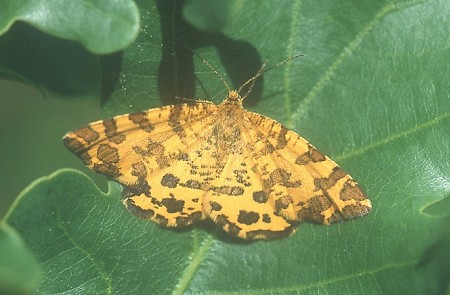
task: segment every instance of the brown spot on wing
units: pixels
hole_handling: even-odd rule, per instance
[[[288,129],[283,126],[281,126],[281,128],[279,131],[277,139],[277,143],[276,148],[278,149],[282,149],[286,147],[287,143],[286,135],[288,131]]]
[[[241,210],[239,212],[238,218],[238,222],[243,224],[250,225],[258,222],[260,218],[260,217],[259,213],[253,211],[249,211]]]
[[[218,215],[214,221],[220,226],[227,232],[231,235],[234,236],[238,236],[238,235],[242,228],[241,228],[235,224],[229,221],[227,217],[224,215]]]
[[[112,147],[108,144],[101,144],[98,149],[97,152],[97,158],[101,161],[106,164],[116,164],[118,163],[120,158],[118,153],[117,148]]]
[[[249,178],[247,174],[247,170],[245,169],[235,169],[233,172],[233,173],[235,176],[236,182],[237,182],[244,185],[245,186],[251,186],[251,183],[249,182]]]
[[[145,112],[141,112],[139,113],[130,114],[129,116],[129,120],[138,125],[140,129],[144,131],[149,133],[153,131],[154,129],[154,127],[150,122],[147,117],[147,113]]]
[[[347,174],[346,172],[342,170],[339,166],[335,166],[337,167],[334,167],[331,173],[328,177],[324,178],[319,178],[315,179],[315,183],[316,189],[327,190],[334,186],[337,182],[340,179],[346,176]]]
[[[202,186],[200,182],[196,180],[190,179],[184,183],[180,183],[180,185],[185,187],[198,190],[202,190]]]
[[[293,203],[292,198],[288,196],[285,196],[280,198],[275,201],[275,212],[280,212],[286,209]]]
[[[266,141],[265,149],[262,150],[263,155],[267,155],[272,153],[277,150],[276,149],[271,143],[267,142]]]
[[[364,205],[360,203],[355,203],[357,204],[349,205],[345,206],[342,210],[343,219],[346,220],[357,218],[367,214],[371,211],[371,207],[367,206]]]
[[[73,132],[75,134],[89,144],[90,144],[98,139],[99,139],[99,133],[93,129],[92,128],[91,126],[86,126],[84,127],[79,129]]]
[[[262,222],[269,223],[271,222],[271,220],[270,216],[266,213],[264,213],[263,216],[262,220],[264,221]]]
[[[106,120],[103,121],[103,125],[105,129],[105,135],[107,136],[108,140],[116,144],[120,144],[121,143],[126,139],[125,135],[121,133],[119,134],[117,133],[117,129],[116,122],[114,118]]]
[[[270,174],[269,180],[265,182],[267,186],[270,187],[274,186],[276,184],[286,187],[299,187],[301,184],[300,180],[291,181],[291,177],[292,173],[282,168],[278,168],[273,171]]]
[[[186,217],[176,217],[176,225],[180,227],[183,227],[190,224],[195,221],[198,220],[202,219],[202,215],[203,215],[201,211],[197,211]]]
[[[355,184],[353,180],[348,180],[344,185],[340,192],[340,199],[344,201],[352,200],[361,201],[366,199],[366,197],[362,190],[361,191],[360,187]]]
[[[169,222],[169,219],[159,214],[156,214],[153,218],[153,220],[157,223],[162,226],[167,226]]]
[[[223,208],[222,207],[219,203],[212,201],[209,202],[209,203],[211,207],[212,210],[215,211],[219,211]]]
[[[139,145],[137,145],[133,146],[133,150],[139,155],[146,157],[151,157],[155,159],[158,164],[162,167],[166,166],[168,162],[168,158],[165,154],[165,149],[164,145],[159,142],[154,141],[150,138],[148,138],[148,142],[144,149]]]
[[[315,149],[312,145],[308,145],[310,149],[306,152],[298,156],[295,162],[296,164],[301,165],[305,165],[311,162],[315,163],[325,161],[326,157]]]
[[[136,176],[137,178],[136,182],[127,184],[124,187],[122,191],[122,199],[126,199],[133,196],[140,195],[144,195],[151,198],[151,188],[147,180],[147,169],[143,162],[132,163],[132,168],[131,175]]]
[[[258,203],[266,203],[268,200],[269,194],[263,191],[255,191],[257,192],[253,192],[253,200]]]
[[[190,159],[189,155],[188,154],[184,152],[180,152],[178,155],[177,159],[181,161],[189,161]]]
[[[168,173],[169,174],[165,174],[161,180],[161,185],[170,188],[175,188],[178,184],[180,180],[180,179],[172,174]]]
[[[122,176],[122,174],[117,166],[113,165],[114,164],[99,163],[95,163],[92,168],[94,171],[98,173],[103,174],[110,178],[115,179],[121,176]]]
[[[250,240],[261,239],[265,239],[269,240],[274,239],[278,239],[282,238],[287,237],[292,234],[295,230],[295,227],[291,226],[290,226],[286,228],[287,229],[277,231],[265,230],[258,230],[250,231],[246,233],[246,238]]]
[[[243,194],[244,193],[244,189],[242,187],[236,186],[229,186],[223,185],[225,186],[215,187],[211,187],[212,191],[222,194],[228,195],[231,196],[238,196]]]
[[[168,213],[170,213],[183,212],[185,201],[180,199],[176,199],[173,197],[169,198],[163,198],[161,204],[166,207]]]
[[[172,130],[181,138],[185,138],[186,137],[186,133],[184,129],[182,128],[180,119],[183,109],[182,105],[175,105],[170,109],[170,113],[168,123],[170,127],[171,125]]]
[[[130,199],[126,199],[125,204],[128,210],[133,214],[141,218],[146,219],[152,219],[155,214],[155,212],[151,209],[144,209],[136,205],[134,201],[133,200],[129,198]]]
[[[300,220],[304,220],[316,223],[324,223],[324,215],[321,213],[326,210],[332,206],[332,204],[329,198],[323,195],[318,195],[320,196],[315,196],[308,200],[308,201],[304,206],[298,213]]]

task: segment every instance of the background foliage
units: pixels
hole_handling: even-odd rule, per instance
[[[322,294],[444,294],[449,292],[450,146],[449,26],[450,12],[448,1],[326,1],[231,1],[224,5],[223,1],[135,1],[61,1],[61,6],[52,6],[46,1],[0,1],[0,72],[2,77],[36,87],[41,91],[32,93],[37,99],[16,91],[17,83],[4,83],[2,103],[16,111],[4,111],[2,127],[8,141],[1,149],[1,185],[5,189],[63,166],[82,167],[61,148],[60,138],[64,132],[100,117],[87,98],[92,97],[101,102],[104,117],[179,102],[178,97],[208,99],[218,103],[224,98],[225,90],[219,79],[193,54],[193,50],[216,67],[228,83],[236,87],[253,75],[265,63],[270,65],[301,52],[306,56],[268,73],[259,82],[246,102],[248,109],[273,117],[299,133],[335,160],[361,184],[374,204],[372,213],[362,219],[329,227],[303,224],[295,235],[283,240],[249,243],[231,240],[208,223],[178,231],[163,229],[127,214],[120,202],[120,186],[110,182],[105,194],[87,176],[74,170],[63,169],[39,178],[24,189],[7,213],[0,231],[0,249],[17,249],[19,254],[0,258],[0,291],[23,294],[32,289],[34,293],[101,294],[147,294],[150,290],[162,294]],[[51,104],[59,105],[57,111],[38,109]],[[29,266],[29,272],[16,271],[23,265]],[[23,101],[18,107],[9,101]]]

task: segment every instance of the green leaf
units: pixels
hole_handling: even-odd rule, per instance
[[[226,294],[230,293],[271,294],[442,294],[448,290],[448,241],[450,181],[450,114],[448,58],[450,54],[449,28],[443,24],[450,18],[449,1],[329,1],[325,2],[311,1],[236,1],[222,32],[202,32],[188,25],[182,18],[183,1],[139,2],[142,19],[140,36],[124,53],[108,60],[115,70],[104,74],[104,93],[114,93],[103,107],[108,116],[181,101],[177,97],[209,99],[220,103],[227,91],[218,77],[192,53],[191,48],[213,65],[231,87],[237,87],[255,74],[264,62],[271,65],[299,53],[307,55],[268,72],[258,83],[246,101],[247,108],[278,120],[292,128],[336,161],[360,183],[372,201],[373,211],[362,219],[327,227],[318,225],[303,224],[293,236],[283,240],[249,243],[232,240],[208,224],[177,231],[164,229],[130,215],[120,203],[120,187],[112,183],[107,194],[100,192],[88,178],[74,171],[60,171],[31,185],[10,211],[7,220],[24,238],[41,263],[43,277],[38,293],[88,293],[148,294],[149,290],[161,294]],[[431,208],[442,207],[438,215]]]
[[[0,0],[0,66],[0,78],[20,81],[47,90],[68,95],[87,95],[98,91],[98,57],[92,53],[101,54],[114,52],[122,49],[129,45],[137,36],[139,28],[139,14],[136,6],[132,0],[110,1],[98,0],[92,1],[80,0],[46,1],[36,0],[30,1]],[[80,44],[86,48],[89,52],[83,49]]]
[[[95,55],[82,48],[78,43],[53,37],[40,31],[35,28],[23,23],[17,23],[5,34],[0,37],[0,78],[5,79],[18,81],[39,88],[44,95],[47,91],[65,94],[66,96],[77,95],[93,95],[98,96],[99,70],[98,56]]]
[[[230,1],[212,0],[187,0],[184,4],[182,9],[182,13],[187,22],[193,26],[200,30],[213,31],[218,31],[222,29],[225,25],[229,18],[231,10],[235,1],[231,0]]]
[[[25,1],[7,0],[0,0],[0,35],[6,32],[17,21],[22,21],[28,23],[49,34],[57,37],[78,42],[94,53],[110,53],[121,49],[128,45],[137,35],[139,27],[139,16],[137,7],[132,0],[109,1],[101,0],[80,0],[76,1],[66,0],[55,1],[47,0],[29,0]]]
[[[35,289],[39,274],[39,268],[37,262],[16,232],[6,224],[2,222],[0,225],[0,294],[27,294]]]

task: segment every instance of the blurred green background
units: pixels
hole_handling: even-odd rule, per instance
[[[4,215],[9,207],[22,190],[33,181],[41,176],[49,174],[60,168],[67,167],[76,167],[81,170],[86,169],[79,160],[66,150],[62,144],[61,137],[68,131],[101,117],[99,101],[94,95],[81,97],[63,97],[57,94],[48,93],[44,94],[37,89],[20,82],[0,80],[0,100],[2,104],[0,111],[0,133],[2,137],[0,148],[0,185],[1,189],[0,202],[0,219]],[[101,184],[101,178],[97,178]],[[103,179],[103,184],[107,183]]]

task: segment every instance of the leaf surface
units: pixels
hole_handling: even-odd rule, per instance
[[[95,0],[91,1],[85,0],[74,1],[66,0],[61,1],[37,0],[26,1],[0,0],[0,35],[10,29],[13,24],[18,21],[26,22],[51,35],[65,39],[77,41],[82,44],[91,51],[97,53],[108,53],[116,51],[126,46],[136,37],[139,27],[139,17],[138,10],[134,2],[130,0],[113,1]]]

